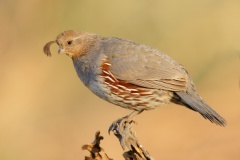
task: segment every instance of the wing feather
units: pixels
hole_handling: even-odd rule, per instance
[[[106,45],[105,52],[110,63],[111,63],[111,67],[110,71],[117,79],[122,80],[140,86],[148,88],[154,88],[173,91],[185,91],[187,87],[188,81],[188,77],[187,73],[182,66],[168,56],[163,53],[144,45],[139,44],[129,41],[113,38],[107,43],[111,43],[111,44]]]

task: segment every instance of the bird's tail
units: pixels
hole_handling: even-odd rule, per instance
[[[220,115],[204,102],[200,96],[196,93],[190,94],[192,93],[180,92],[175,92],[175,97],[176,95],[179,103],[179,99],[181,103],[182,104],[191,109],[199,113],[206,119],[210,120],[211,122],[221,126],[226,126],[226,120],[220,116]]]

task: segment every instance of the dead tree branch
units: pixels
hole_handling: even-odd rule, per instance
[[[123,153],[124,160],[154,160],[150,155],[143,147],[139,142],[138,138],[137,138],[135,133],[132,129],[132,125],[134,124],[133,118],[138,114],[137,112],[133,112],[133,113],[129,115],[119,119],[117,121],[113,122],[109,129],[109,132],[113,132],[116,137],[118,138],[123,149],[125,151],[126,147],[130,150]],[[89,145],[85,145],[81,148],[84,150],[88,150],[91,154],[90,157],[85,157],[85,160],[111,160],[100,146],[100,142],[103,138],[104,137],[100,136],[100,132],[98,130],[96,133],[94,142]]]
[[[130,150],[123,153],[123,158],[124,156],[125,160],[153,160],[153,159],[147,151],[143,147],[139,142],[138,137],[137,139],[136,134],[132,129],[132,124],[134,124],[133,118],[139,113],[137,112],[133,112],[133,113],[120,119],[119,119],[112,124],[109,129],[109,131],[113,131],[114,135],[118,138],[123,149],[124,151],[126,147]]]
[[[90,152],[90,156],[85,156],[85,160],[112,160],[114,159],[110,159],[104,151],[104,149],[100,147],[100,141],[103,140],[103,136],[100,135],[100,131],[97,131],[95,135],[95,139],[94,142],[88,145],[83,145],[82,148],[84,150],[88,150]]]

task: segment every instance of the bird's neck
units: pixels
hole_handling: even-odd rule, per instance
[[[100,44],[93,47],[84,55],[80,57],[78,57],[74,59],[72,59],[73,61],[74,66],[79,78],[83,81],[83,82],[87,87],[89,84],[90,80],[95,80],[96,76],[98,73],[99,72],[98,69],[97,69],[100,64],[97,63],[100,63],[99,59],[101,59],[101,54],[99,49],[100,45]]]

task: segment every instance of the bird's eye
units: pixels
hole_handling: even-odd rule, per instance
[[[72,43],[72,40],[70,40],[66,43],[69,45],[73,44]]]

